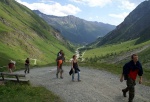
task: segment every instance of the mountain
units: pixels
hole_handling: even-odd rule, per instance
[[[9,60],[11,59],[17,61],[17,65],[20,64],[24,64],[24,61],[28,56],[31,60],[32,63],[35,58],[37,61],[37,65],[45,65],[50,63],[55,62],[57,52],[61,49],[64,50],[66,57],[70,58],[72,56],[72,52],[69,50],[72,49],[71,45],[64,39],[63,38],[58,30],[56,30],[51,27],[42,19],[31,10],[21,4],[20,4],[13,0],[0,0],[0,36],[1,34],[0,43],[0,67],[2,66],[6,66]]]
[[[35,10],[33,11],[37,14],[42,18],[50,25],[59,30],[63,36],[71,42],[78,44],[85,44],[90,43],[96,40],[98,37],[102,37],[103,36],[114,29],[115,29],[115,26],[114,25],[106,24],[98,22],[93,22],[84,20],[77,17],[71,15],[63,17],[60,17],[49,15],[44,14],[37,10]]]
[[[101,39],[95,42],[98,46],[106,44],[117,43],[126,41],[134,39],[138,39],[136,43],[140,43],[145,41],[150,40],[150,0],[146,0],[148,1],[145,1],[138,5],[125,19],[125,20],[112,31],[110,32]]]

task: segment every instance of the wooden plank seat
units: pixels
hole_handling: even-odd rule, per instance
[[[25,78],[25,74],[22,74],[12,73],[0,72],[0,75],[2,79],[0,80],[6,81],[4,80],[17,81],[17,82],[24,81],[30,81]]]

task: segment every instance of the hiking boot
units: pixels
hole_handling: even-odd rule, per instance
[[[62,75],[60,78],[63,79]]]
[[[79,83],[81,80],[78,80]]]
[[[134,102],[131,100],[127,101],[130,102]]]
[[[126,92],[123,90],[122,90],[124,98],[125,96],[126,98]],[[131,100],[131,102],[132,102],[132,101]]]

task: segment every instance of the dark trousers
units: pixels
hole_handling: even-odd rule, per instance
[[[131,101],[132,102],[133,99],[135,95],[135,90],[134,86],[136,85],[135,80],[134,80],[130,78],[128,78],[126,83],[127,85],[128,86],[124,89],[123,90],[124,92],[128,92],[129,90],[129,102]]]
[[[28,74],[30,70],[29,65],[25,65],[25,73],[28,72]]]

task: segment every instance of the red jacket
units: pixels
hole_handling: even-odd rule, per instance
[[[140,62],[138,60],[135,65],[132,59],[130,62],[126,63],[123,67],[123,71],[124,79],[127,80],[128,78],[129,77],[134,80],[136,80],[137,75],[142,76],[143,72],[142,66]]]
[[[13,68],[14,67],[14,63],[9,63],[8,66],[9,68]]]

